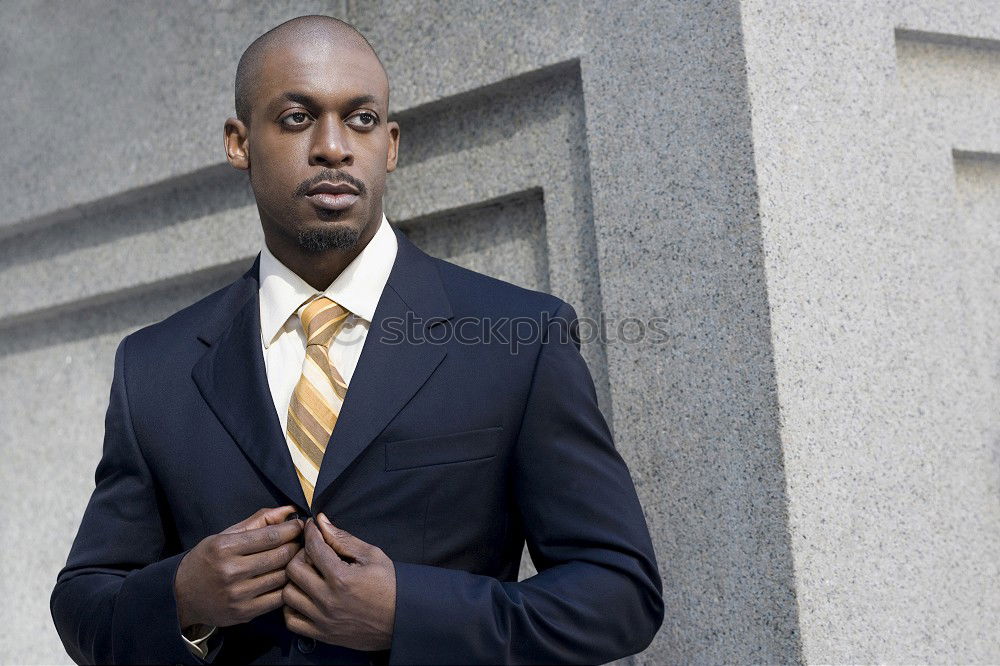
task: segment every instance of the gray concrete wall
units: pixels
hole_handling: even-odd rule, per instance
[[[773,3],[755,0],[742,5],[762,234],[789,505],[789,520],[803,653],[807,662],[996,663],[1000,658],[1000,263],[1000,16],[996,2],[903,2]]]
[[[48,596],[93,486],[116,343],[126,334],[193,301],[244,271],[262,241],[247,182],[224,163],[221,126],[232,110],[231,87],[237,58],[254,36],[292,16],[319,11],[358,24],[378,49],[391,75],[392,113],[402,125],[401,161],[387,188],[386,215],[429,252],[508,280],[557,294],[588,316],[666,318],[666,342],[585,344],[600,399],[643,502],[663,574],[668,613],[657,639],[634,663],[998,662],[1000,653],[1000,360],[996,332],[1000,316],[1000,15],[991,2],[767,2],[730,0],[614,3],[529,2],[251,3],[8,2],[0,5],[0,290],[0,445],[4,462],[0,474],[0,662],[67,663],[49,616]]]

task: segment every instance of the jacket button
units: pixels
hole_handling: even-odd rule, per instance
[[[304,654],[308,654],[314,651],[316,644],[315,638],[307,637],[299,637],[297,640],[297,645],[299,650]]]

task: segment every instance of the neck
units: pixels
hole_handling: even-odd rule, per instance
[[[306,250],[297,243],[296,239],[264,230],[265,242],[270,252],[283,264],[319,292],[325,290],[361,252],[371,240],[381,223],[381,214],[376,222],[367,225],[354,245],[346,249],[333,249],[317,252]]]

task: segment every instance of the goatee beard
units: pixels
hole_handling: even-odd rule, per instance
[[[297,233],[297,241],[299,246],[307,252],[319,253],[331,250],[349,250],[355,247],[361,235],[360,230],[350,226],[338,226],[330,228],[312,229],[302,230]]]

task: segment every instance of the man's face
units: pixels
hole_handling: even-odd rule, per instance
[[[379,62],[367,47],[344,40],[303,40],[267,48],[260,65],[260,75],[251,94],[251,115],[244,146],[249,162],[250,177],[266,238],[271,246],[293,244],[309,252],[352,249],[363,234],[368,239],[381,220],[383,192],[387,173],[395,169],[398,143],[398,125],[387,122],[388,83]]]

